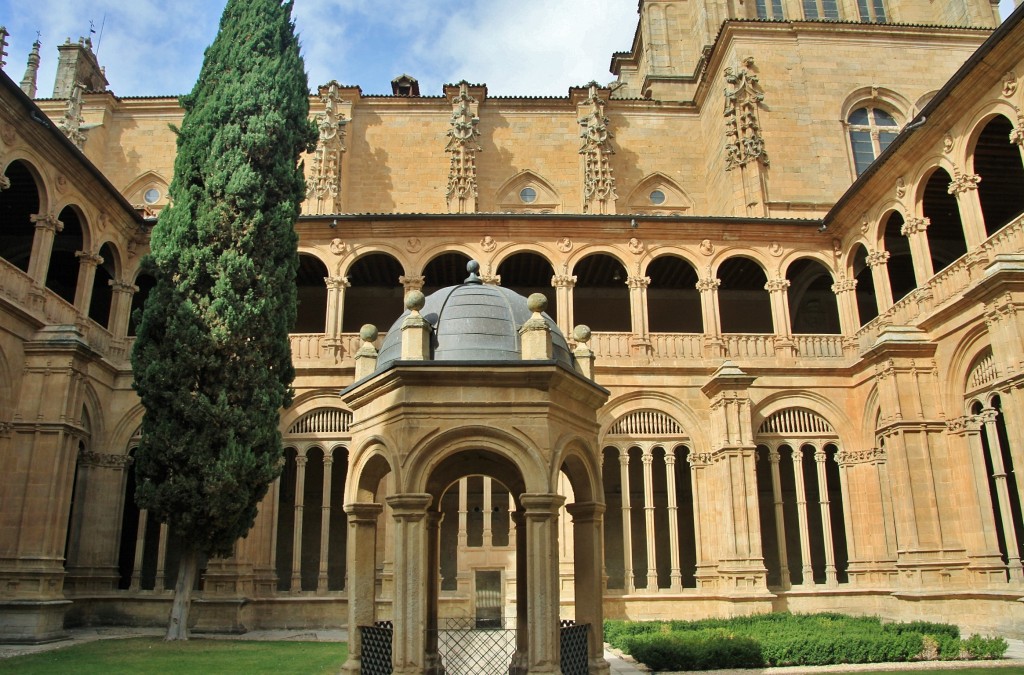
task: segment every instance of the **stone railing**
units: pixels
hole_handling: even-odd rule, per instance
[[[744,358],[775,357],[775,345],[776,335],[768,334],[723,334],[721,337],[725,347],[726,355],[730,358]]]
[[[653,359],[696,359],[703,358],[704,335],[697,333],[651,333],[649,337]]]
[[[627,359],[631,357],[630,341],[634,335],[629,332],[593,332],[590,347],[594,352],[597,359]]]
[[[333,348],[329,350],[325,344],[327,337],[324,333],[294,333],[289,335],[291,347],[292,359],[296,364],[306,361],[316,361],[327,360],[334,361]]]
[[[793,335],[792,339],[796,347],[797,356],[804,358],[840,358],[844,356],[844,335]]]
[[[1024,252],[1024,213],[1016,219],[991,236],[979,246],[971,250],[935,275],[924,285],[910,292],[891,307],[860,328],[856,334],[857,343],[861,353],[873,345],[884,328],[890,325],[912,325],[921,318],[931,315],[945,304],[959,298],[964,291],[981,278],[985,268],[997,255]]]

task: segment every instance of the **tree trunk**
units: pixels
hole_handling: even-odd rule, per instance
[[[189,640],[188,623],[192,592],[197,571],[198,554],[196,550],[189,548],[183,551],[180,561],[173,602],[169,618],[169,622],[165,640]]]

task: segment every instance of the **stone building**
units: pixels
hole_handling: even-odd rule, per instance
[[[761,0],[747,4],[641,0],[633,43],[610,59],[614,82],[572,87],[565,97],[493,97],[484,84],[457,83],[432,96],[404,73],[385,97],[330,81],[310,98],[321,138],[306,163],[309,195],[300,218],[300,316],[291,339],[297,374],[295,403],[280,414],[287,462],[234,558],[206,563],[194,616],[207,629],[333,626],[389,620],[425,629],[441,618],[517,626],[526,561],[518,524],[539,523],[559,573],[548,580],[560,618],[718,616],[778,610],[868,613],[896,619],[941,617],[973,630],[1024,636],[1024,483],[1024,340],[1024,9],[1001,23],[987,0]],[[131,388],[132,310],[142,306],[152,281],[138,272],[154,217],[166,202],[175,146],[168,124],[182,119],[176,98],[115,96],[85,41],[61,46],[60,98],[30,100],[36,86],[32,57],[22,85],[0,76],[0,632],[5,640],[53,640],[66,625],[163,623],[179,550],[174,535],[133,506],[132,454],[143,412]],[[470,259],[479,261],[479,288],[503,297],[545,295],[552,355],[530,364],[531,336],[508,329],[481,352],[436,360],[441,324],[429,315],[421,368],[406,364],[397,322],[406,296],[459,297]],[[531,632],[529,672],[550,672],[555,621]],[[401,646],[407,672],[419,672],[431,648],[429,636]],[[532,452],[549,462],[544,479],[510,459]],[[427,602],[409,605],[409,582],[420,583]],[[596,578],[602,603],[578,589]]]

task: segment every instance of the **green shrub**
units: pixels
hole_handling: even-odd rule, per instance
[[[962,641],[961,647],[966,654],[968,658],[979,659],[994,659],[1003,657],[1008,647],[1007,643],[1002,637],[986,638],[974,633],[967,639]]]
[[[960,631],[958,627],[951,624],[937,623],[922,621],[916,621],[904,623],[890,623],[884,624],[884,630],[891,632],[902,633],[907,632],[916,633],[924,635],[943,636],[947,636],[956,639],[960,639]]]
[[[701,629],[681,632],[635,634],[624,639],[625,649],[637,660],[645,664],[653,670],[700,670],[724,668],[746,668],[763,666],[764,662],[757,641],[748,637],[735,635],[721,629]]]

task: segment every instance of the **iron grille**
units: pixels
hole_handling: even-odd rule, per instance
[[[393,629],[389,622],[379,622],[374,626],[360,626],[361,644],[361,675],[392,675],[392,641]]]
[[[446,627],[436,631],[437,637],[437,649],[446,675],[506,675],[515,655],[516,649],[516,629],[476,628],[475,619],[448,619],[443,621]]]
[[[588,675],[589,669],[588,638],[589,624],[563,625],[569,622],[563,621],[560,631],[560,667],[563,675]]]

